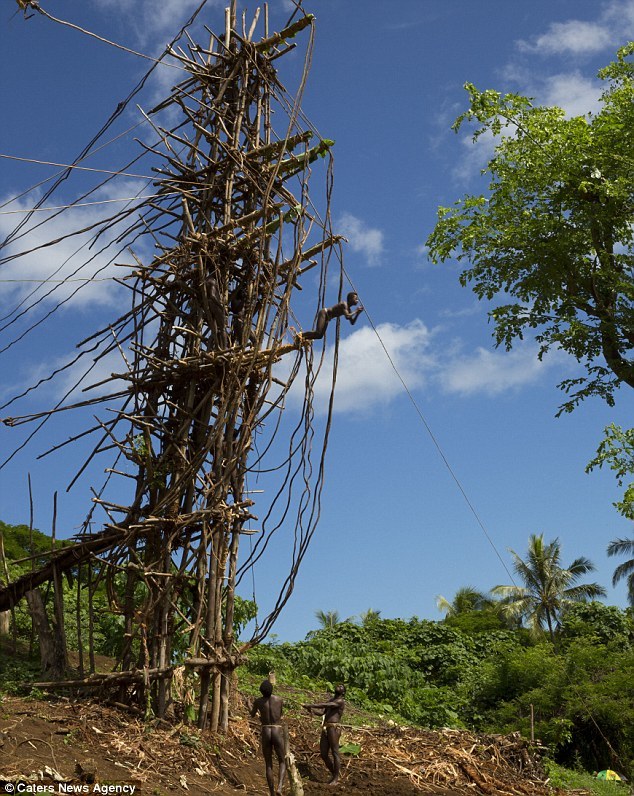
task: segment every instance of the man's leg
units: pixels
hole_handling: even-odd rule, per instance
[[[341,733],[341,729],[338,727],[328,727],[327,734],[329,746],[332,752],[332,768],[330,769],[332,773],[332,777],[329,784],[334,785],[338,783],[341,768],[341,764],[339,750],[339,744]]]
[[[324,336],[328,322],[326,314],[326,310],[322,308],[319,312],[317,318],[316,326],[315,330],[302,333],[303,340],[315,340],[322,339]]]
[[[329,753],[330,749],[329,734],[327,730],[321,732],[320,741],[320,754],[322,759],[328,770],[333,777],[335,774]]]
[[[277,728],[277,727],[272,730],[272,737],[273,743],[278,760],[279,766],[278,787],[276,792],[277,796],[281,796],[286,774],[286,751],[282,728]]]
[[[271,740],[267,729],[264,729],[262,736],[262,749],[265,762],[266,779],[269,790],[270,796],[275,796],[274,781]]]

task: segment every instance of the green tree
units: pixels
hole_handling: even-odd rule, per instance
[[[332,629],[341,622],[340,615],[336,610],[330,611],[317,610],[315,614],[321,629]]]
[[[367,626],[379,620],[380,618],[381,611],[369,608],[364,612],[359,617],[363,626]]]
[[[578,578],[595,569],[591,561],[584,557],[577,558],[567,567],[561,567],[561,545],[557,538],[546,545],[542,535],[530,535],[526,561],[522,559],[515,551],[510,550],[513,557],[513,569],[523,585],[498,585],[491,592],[501,597],[505,603],[504,611],[511,617],[522,617],[535,632],[539,632],[547,628],[551,641],[555,641],[555,631],[561,620],[562,611],[572,603],[581,602],[605,595],[605,589],[597,583],[577,584]]]
[[[568,606],[562,616],[560,636],[567,644],[572,640],[584,639],[588,643],[612,645],[614,648],[629,649],[634,641],[634,616],[630,617],[627,611],[616,607],[594,601],[585,603],[579,603]]]
[[[599,446],[596,455],[587,465],[586,472],[590,472],[596,468],[602,468],[605,463],[614,472],[619,486],[623,486],[626,476],[634,476],[634,429],[623,429],[615,424],[610,424],[604,430],[604,437]],[[613,504],[622,515],[628,519],[634,520],[634,483],[630,483],[626,488],[623,499]]]
[[[494,602],[490,597],[471,586],[466,586],[458,589],[455,594],[453,600],[449,601],[441,595],[438,595],[436,599],[437,609],[447,616],[454,616],[470,612],[491,608]]]
[[[534,106],[526,96],[479,90],[467,83],[471,107],[454,122],[456,132],[466,122],[476,122],[474,138],[493,133],[497,145],[486,170],[490,176],[489,195],[466,196],[451,207],[439,207],[437,224],[427,241],[432,262],[453,258],[470,262],[460,278],[463,285],[470,284],[479,299],[501,298],[504,302],[491,311],[496,342],[508,349],[535,329],[540,358],[551,348],[565,351],[585,365],[585,375],[559,384],[570,395],[559,411],[571,411],[585,396],[600,395],[612,405],[614,391],[622,382],[634,387],[634,282],[632,278],[634,256],[634,65],[631,60],[634,42],[619,51],[617,59],[598,74],[606,83],[600,111],[595,116],[567,118],[562,108]]]
[[[634,607],[634,557],[617,566],[613,574],[612,584],[616,585],[621,579],[625,579],[627,583],[629,604]],[[634,539],[617,539],[610,542],[607,549],[608,556],[623,555],[634,556]]]

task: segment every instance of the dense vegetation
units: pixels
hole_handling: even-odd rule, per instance
[[[611,767],[632,776],[634,769],[634,612],[594,602],[568,606],[558,630],[556,647],[545,633],[538,636],[522,628],[508,629],[492,609],[468,610],[439,622],[417,619],[382,619],[375,614],[364,622],[345,621],[310,633],[304,642],[261,645],[249,655],[248,671],[263,676],[273,669],[279,681],[307,688],[328,688],[340,681],[347,684],[349,697],[355,704],[396,720],[431,727],[470,727],[482,732],[503,733],[519,731],[530,738],[532,705],[535,738],[547,747],[555,760],[567,766],[580,766],[589,771]]]
[[[591,771],[609,767],[634,776],[634,611],[586,601],[597,593],[597,585],[576,582],[594,567],[585,559],[577,559],[566,568],[561,564],[559,543],[531,537],[525,562],[516,554],[516,575],[522,584],[498,600],[500,586],[487,596],[469,587],[460,590],[451,602],[439,597],[439,605],[446,615],[443,621],[382,619],[379,611],[367,611],[359,621],[340,621],[336,612],[317,612],[321,627],[299,643],[265,644],[250,652],[245,674],[260,678],[274,669],[280,682],[311,690],[324,690],[341,681],[346,684],[351,702],[388,719],[428,727],[466,727],[482,732],[505,733],[519,731],[530,738],[532,717],[534,738],[546,746],[555,762]],[[107,589],[97,567],[82,572],[70,571],[64,581],[64,620],[68,650],[84,650],[84,671],[93,670],[95,661],[87,653],[90,637],[95,654],[118,655],[124,640],[122,616],[110,607],[122,585],[115,579]],[[51,538],[22,526],[0,524],[10,579],[30,569],[32,555],[38,564],[50,549]],[[11,631],[16,640],[36,646],[27,606],[21,604],[15,608]],[[15,668],[9,655],[0,664],[1,690],[37,674],[37,666]],[[248,601],[239,601],[240,623],[253,617],[255,606]],[[188,653],[176,637],[174,663]],[[52,619],[51,593],[43,588],[44,602]]]

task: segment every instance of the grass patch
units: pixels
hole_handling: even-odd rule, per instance
[[[567,769],[551,761],[545,761],[545,767],[550,780],[549,785],[566,790],[583,790],[595,796],[626,796],[631,792],[626,782],[597,780],[591,773]]]

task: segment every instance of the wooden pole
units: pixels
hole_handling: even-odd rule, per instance
[[[13,648],[14,654],[17,650],[17,630],[15,618],[15,611],[13,607],[8,611],[0,612],[0,635],[8,636],[12,628]],[[3,533],[0,530],[0,555],[4,574],[7,584],[10,579],[5,553]]]
[[[53,569],[54,628],[55,654],[55,670],[61,674],[65,672],[68,667],[66,634],[65,629],[63,582],[62,573],[54,562]],[[57,501],[58,494],[55,490],[53,498],[53,510],[51,544],[51,549],[54,554],[56,543]]]
[[[32,488],[31,476],[29,472],[27,476],[28,480],[29,506],[29,552],[31,556],[34,555],[33,542],[33,534],[34,512]],[[29,642],[29,655],[33,655],[35,643],[35,625],[33,616],[31,613],[31,626]],[[35,568],[35,559],[31,557],[31,573],[33,573]]]

